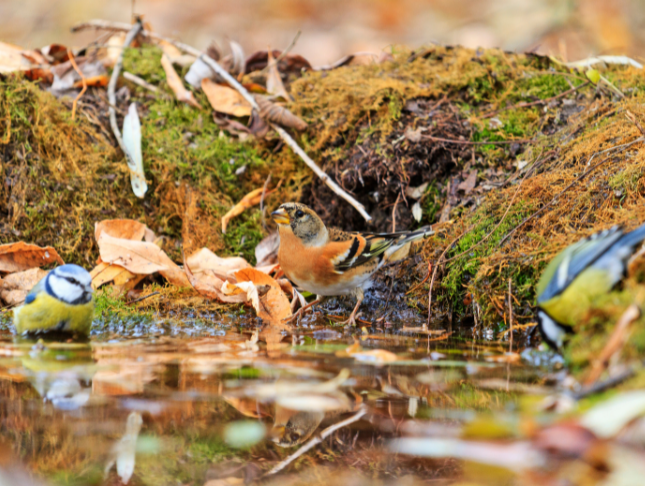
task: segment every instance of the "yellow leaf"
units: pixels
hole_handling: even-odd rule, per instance
[[[202,90],[204,91],[213,109],[216,111],[238,117],[250,116],[252,111],[251,105],[234,89],[224,86],[219,85],[207,78],[204,78],[201,83]]]

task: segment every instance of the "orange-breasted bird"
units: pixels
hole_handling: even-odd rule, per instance
[[[430,226],[412,232],[374,233],[347,232],[334,228],[327,228],[319,216],[309,207],[300,203],[289,202],[282,205],[271,215],[278,226],[280,241],[278,260],[285,276],[300,289],[316,294],[317,299],[299,311],[298,315],[311,306],[322,301],[324,297],[351,294],[357,296],[357,303],[346,324],[355,325],[356,314],[364,297],[364,290],[369,289],[371,276],[386,263],[397,260],[413,241],[435,234]]]

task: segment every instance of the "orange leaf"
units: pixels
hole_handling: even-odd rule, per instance
[[[238,282],[252,282],[256,287],[265,286],[269,287],[268,293],[260,293],[260,304],[259,309],[256,309],[258,316],[264,321],[273,326],[281,326],[282,320],[292,315],[291,307],[289,300],[282,290],[279,283],[268,275],[254,268],[246,268],[234,273]]]
[[[247,209],[252,207],[260,203],[262,197],[263,187],[252,191],[243,197],[241,201],[239,202],[225,214],[222,218],[222,232],[226,234],[226,230],[228,223],[232,218],[241,214]]]
[[[116,219],[112,220],[106,220],[95,223],[95,238],[97,242],[103,232],[113,237],[137,241],[141,241],[144,237],[147,229],[146,225],[137,221],[128,219]]]
[[[181,79],[172,65],[172,63],[166,54],[162,55],[161,64],[166,74],[167,82],[174,93],[177,100],[184,102],[196,108],[202,108],[197,101],[196,101],[192,92],[185,88]]]
[[[85,78],[85,86],[92,87],[102,87],[107,86],[109,80],[106,74],[96,76]],[[73,85],[74,88],[82,88],[84,84],[83,80],[78,80]]]
[[[252,111],[251,105],[235,90],[229,87],[219,85],[208,78],[204,78],[201,83],[202,89],[206,95],[213,109],[216,111],[238,117],[250,116]]]
[[[31,268],[44,266],[55,262],[63,266],[64,262],[55,249],[51,247],[42,247],[22,242],[0,245],[0,272],[12,273],[27,270]]]

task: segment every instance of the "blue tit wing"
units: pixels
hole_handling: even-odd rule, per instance
[[[544,271],[536,290],[538,304],[549,300],[564,291],[578,275],[591,265],[614,245],[623,235],[623,229],[618,225],[607,230],[597,233],[570,246],[554,258]]]
[[[37,295],[42,291],[44,291],[44,278],[43,278],[33,287],[27,295],[23,304],[23,305],[27,305],[33,303],[36,299]]]

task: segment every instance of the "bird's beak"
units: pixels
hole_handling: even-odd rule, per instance
[[[290,224],[290,219],[288,214],[284,209],[280,208],[279,209],[271,213],[273,219],[275,223],[280,224]]]

